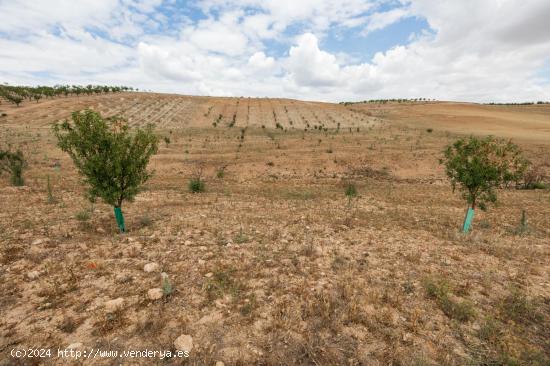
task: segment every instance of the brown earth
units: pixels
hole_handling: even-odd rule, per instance
[[[442,148],[461,134],[492,134],[516,140],[530,160],[550,175],[550,106],[486,106],[456,103],[354,104],[349,106],[282,99],[192,97],[160,94],[130,93],[88,97],[72,97],[24,104],[18,108],[0,103],[0,144],[23,148],[30,161],[24,188],[10,187],[6,176],[0,177],[0,364],[182,364],[182,359],[132,359],[104,357],[79,361],[57,358],[57,350],[72,345],[81,351],[174,350],[174,342],[182,333],[193,337],[193,349],[185,364],[212,365],[221,360],[226,365],[417,365],[548,364],[550,355],[550,191],[501,189],[498,205],[476,213],[473,232],[467,235],[459,233],[465,206],[458,193],[452,192],[439,164]],[[92,207],[84,198],[84,189],[70,159],[55,146],[49,124],[87,106],[108,115],[123,114],[132,126],[155,122],[159,134],[168,138],[151,162],[155,173],[135,202],[123,206],[129,232],[118,234],[111,208],[101,202]],[[9,355],[13,349],[52,348],[52,357],[16,359]],[[156,301],[148,298],[149,289],[162,287],[161,271],[167,274],[174,292]],[[207,191],[196,194],[188,193],[187,180],[201,171]],[[343,191],[349,182],[356,184],[360,196],[348,203]],[[110,312],[105,303],[122,297],[122,307]],[[518,230],[521,210],[527,211],[527,230]],[[144,265],[154,262],[160,266],[151,272],[144,271]],[[52,185],[53,201],[47,195],[47,176]]]

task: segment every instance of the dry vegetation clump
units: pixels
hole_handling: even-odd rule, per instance
[[[12,187],[7,176],[0,178],[0,292],[0,360],[10,365],[9,350],[14,347],[63,347],[80,342],[82,347],[110,350],[146,349],[175,350],[174,341],[184,334],[192,337],[193,347],[187,365],[212,365],[221,360],[226,365],[382,365],[547,365],[550,359],[550,247],[550,192],[546,189],[498,188],[499,203],[486,212],[478,212],[470,234],[460,233],[465,204],[452,190],[438,161],[444,148],[459,136],[439,128],[433,118],[431,134],[422,126],[412,128],[386,116],[398,113],[389,108],[418,108],[417,103],[369,104],[371,115],[349,111],[346,106],[283,100],[247,99],[197,98],[135,93],[33,102],[12,108],[0,127],[10,131],[14,143],[26,142],[29,153],[24,187]],[[84,196],[85,189],[69,157],[58,149],[48,124],[85,105],[93,107],[101,104],[102,112],[125,109],[131,125],[146,125],[148,112],[157,120],[157,133],[170,136],[170,144],[161,144],[150,164],[155,173],[126,209],[126,234],[119,233],[111,207],[100,201],[91,205]],[[516,141],[535,166],[550,160],[549,150],[543,142],[520,139]],[[186,186],[198,167],[208,189],[196,195]],[[94,363],[108,365],[125,361],[105,358]],[[216,128],[210,124],[221,113],[224,117]],[[526,230],[516,231],[524,213]],[[181,360],[172,359],[157,362],[180,365]],[[275,128],[273,109],[278,121],[286,131]],[[316,116],[325,126],[315,130]],[[54,201],[49,201],[48,175]],[[136,360],[135,364],[151,364],[151,360]],[[228,127],[236,110],[235,127]],[[305,132],[305,119],[312,127]]]

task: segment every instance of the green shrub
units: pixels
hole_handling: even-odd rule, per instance
[[[429,297],[435,299],[443,312],[449,317],[457,320],[463,322],[467,321],[475,317],[475,312],[473,304],[470,301],[464,300],[460,302],[455,300],[451,296],[451,289],[450,285],[446,280],[424,279],[424,287],[428,296]]]
[[[57,202],[57,201],[53,195],[53,191],[51,183],[50,175],[47,175],[47,201],[49,204],[53,204]]]
[[[85,110],[72,113],[72,123],[65,121],[53,125],[53,131],[58,141],[58,146],[65,152],[69,154],[88,188],[88,197],[100,197],[107,203],[114,206],[118,225],[121,231],[125,231],[121,207],[125,200],[132,201],[143,185],[152,175],[146,168],[152,155],[158,151],[158,139],[153,132],[153,127],[150,123],[145,129],[137,129],[133,132],[121,117],[103,119],[100,114],[91,110]]]
[[[204,192],[205,190],[205,184],[203,180],[199,177],[194,177],[189,180],[188,186],[189,190],[189,191],[193,193],[197,193]]]
[[[3,172],[7,172],[10,176],[10,180],[12,185],[17,186],[24,186],[23,170],[27,167],[27,163],[22,153],[19,149],[15,152],[7,151],[0,150],[0,175]]]
[[[357,198],[358,192],[356,186],[352,183],[347,183],[345,188],[345,192],[344,193],[348,200],[348,206],[350,209],[352,205],[352,201],[356,196]]]
[[[89,211],[87,208],[76,213],[75,218],[79,221],[86,221],[90,219],[91,217],[90,209]]]

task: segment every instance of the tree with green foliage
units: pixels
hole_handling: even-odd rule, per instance
[[[469,230],[476,206],[485,211],[488,203],[495,203],[497,199],[496,189],[511,182],[518,181],[527,169],[529,163],[523,156],[519,147],[510,141],[506,141],[489,136],[484,138],[471,136],[467,139],[462,138],[447,147],[444,152],[444,157],[441,161],[450,180],[453,192],[458,184],[463,196],[469,205],[463,227],[464,233]]]
[[[10,176],[11,183],[15,186],[24,186],[23,170],[27,167],[27,163],[24,157],[22,152],[18,150],[14,152],[8,150],[6,151],[0,150],[0,175],[3,172],[7,172]]]
[[[53,130],[58,142],[59,147],[70,155],[79,172],[84,176],[84,181],[88,187],[88,197],[94,198],[99,197],[114,207],[116,220],[121,232],[125,231],[124,221],[121,209],[124,200],[132,201],[144,183],[151,177],[152,173],[146,169],[150,159],[158,150],[158,138],[154,133],[152,124],[147,125],[145,129],[136,128],[133,132],[121,117],[102,118],[100,114],[91,110],[85,110],[72,113],[72,124],[67,120],[53,125]]]

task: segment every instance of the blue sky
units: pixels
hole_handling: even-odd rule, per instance
[[[334,101],[402,97],[423,97],[447,100],[481,101],[550,100],[550,28],[546,24],[550,16],[550,3],[544,0],[462,0],[341,0],[337,2],[325,0],[208,0],[192,1],[170,0],[52,0],[48,1],[0,0],[0,81],[15,84],[98,83],[123,84],[147,90],[202,95],[291,97],[301,99]]]

